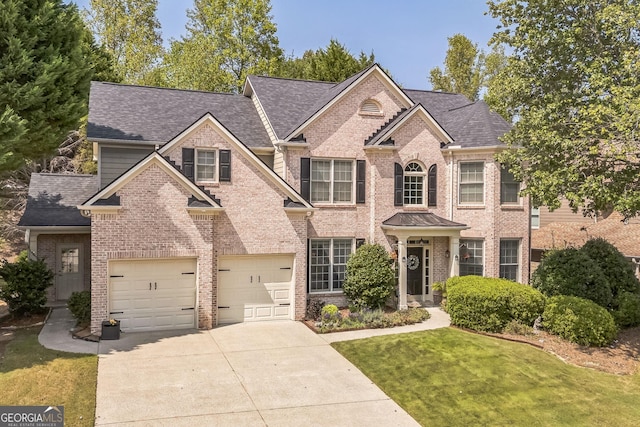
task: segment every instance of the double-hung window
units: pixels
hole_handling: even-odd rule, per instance
[[[421,165],[415,162],[411,162],[404,168],[404,205],[422,205],[424,202],[424,188],[425,174]]]
[[[330,292],[341,291],[345,276],[347,260],[353,251],[353,239],[310,239],[309,268],[309,282],[310,292]]]
[[[460,163],[459,198],[459,202],[462,204],[484,204],[484,162],[469,162],[467,163]]]
[[[353,203],[354,173],[354,162],[351,160],[345,160],[313,159],[311,162],[311,179],[310,186],[311,202],[342,203]]]
[[[501,204],[515,204],[519,203],[519,199],[520,183],[516,181],[514,175],[505,167],[501,167]]]
[[[520,244],[519,240],[514,239],[512,240],[500,240],[500,265],[499,274],[501,278],[517,281],[518,279],[519,266],[518,262],[519,256],[519,248]]]
[[[204,150],[198,149],[196,152],[196,163],[195,161],[196,181],[202,181],[213,182],[217,181],[217,150]]]
[[[460,255],[459,272],[459,276],[472,275],[482,276],[484,263],[483,260],[483,240],[460,240],[460,247],[459,251]]]

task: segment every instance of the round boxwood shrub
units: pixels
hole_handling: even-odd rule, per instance
[[[346,266],[346,276],[343,285],[343,292],[350,305],[359,310],[368,308],[372,309],[384,307],[385,303],[394,290],[395,284],[395,273],[391,266],[391,259],[385,248],[378,244],[364,244],[357,249],[355,253],[351,255]]]
[[[543,312],[545,300],[544,296],[538,291],[529,286],[507,280],[474,276],[466,276],[453,279],[453,287],[447,281],[447,309],[451,318],[451,323],[458,326],[485,332],[501,332],[509,322],[514,320],[530,327]]]
[[[10,263],[3,259],[0,265],[0,276],[5,282],[0,288],[0,299],[4,300],[7,304],[11,313],[18,315],[24,315],[37,312],[42,310],[47,300],[46,293],[46,289],[53,284],[54,274],[47,266],[43,260],[31,260],[24,257],[19,257],[15,263]]]
[[[586,253],[574,248],[550,251],[543,259],[540,265],[533,273],[531,282],[533,287],[538,289],[547,296],[564,295],[575,296],[588,299],[603,307],[609,307],[612,300],[612,294],[610,284],[602,270]]]
[[[604,308],[589,300],[572,296],[558,295],[548,299],[543,315],[542,326],[552,333],[572,342],[582,345],[603,346],[611,343],[617,334],[617,330],[613,316]]]
[[[617,309],[620,303],[619,298],[622,293],[627,292],[640,295],[640,282],[636,276],[631,262],[614,246],[603,238],[593,238],[586,242],[580,250],[587,255],[598,265],[609,282],[612,293],[612,309]]]
[[[634,327],[640,325],[640,295],[629,292],[622,292],[618,297],[618,307],[613,313],[613,315],[617,325],[622,328]]]

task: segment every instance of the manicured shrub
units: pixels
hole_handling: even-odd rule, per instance
[[[621,328],[640,326],[640,295],[629,292],[622,292],[618,298],[618,308],[612,312],[617,325]]]
[[[6,283],[0,287],[0,298],[6,302],[11,312],[17,315],[27,314],[41,311],[46,303],[46,289],[53,284],[54,275],[45,264],[43,260],[30,260],[26,258],[20,258],[14,263],[10,263],[5,260],[3,260],[0,266],[0,276]]]
[[[318,320],[322,313],[322,309],[325,305],[324,301],[316,299],[308,299],[307,302],[306,319],[314,320]]]
[[[564,295],[575,296],[588,299],[603,307],[609,307],[612,301],[611,285],[601,269],[586,253],[574,248],[550,251],[543,259],[540,265],[533,273],[531,282],[533,287],[538,289],[547,296]]]
[[[90,322],[91,318],[91,295],[90,291],[83,291],[79,292],[73,292],[69,298],[67,302],[67,306],[74,317],[80,325],[86,325]]]
[[[612,293],[612,297],[611,308],[617,309],[620,303],[619,296],[625,292],[640,295],[640,282],[636,276],[631,262],[612,244],[602,238],[593,238],[586,242],[580,250],[587,255],[598,265],[609,282]]]
[[[452,324],[470,329],[487,332],[501,332],[512,319],[528,326],[532,326],[536,318],[542,314],[545,300],[543,295],[538,291],[528,286],[507,280],[474,276],[466,276],[457,278],[452,278],[447,281],[447,310],[450,315]]]
[[[550,332],[572,342],[582,345],[604,346],[612,342],[617,334],[617,330],[613,316],[604,308],[589,300],[573,296],[558,295],[548,299],[543,315],[542,325]]]
[[[364,244],[357,249],[348,260],[346,268],[346,276],[343,285],[343,292],[350,305],[355,307],[358,311],[367,308],[371,309],[384,307],[385,303],[394,291],[395,285],[395,276],[390,257],[386,250],[380,244]]]

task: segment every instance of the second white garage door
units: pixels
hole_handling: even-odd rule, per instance
[[[218,323],[235,323],[247,321],[290,319],[292,311],[291,301],[293,270],[293,255],[270,255],[266,256],[240,256],[220,257],[218,264]]]
[[[133,260],[111,261],[109,265],[109,305],[110,317],[121,321],[121,330],[126,331],[143,331],[194,328],[196,315],[196,259],[159,259],[157,260]]]

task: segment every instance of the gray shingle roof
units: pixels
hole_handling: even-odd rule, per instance
[[[422,228],[429,227],[443,227],[462,228],[467,226],[464,224],[447,220],[429,212],[401,212],[394,215],[387,220],[383,221],[383,225],[391,226],[410,227],[418,227]]]
[[[209,112],[241,141],[250,148],[272,147],[269,138],[251,99],[242,95],[205,92],[127,85],[99,82],[92,82],[90,96],[87,132],[88,139],[95,138],[125,140],[136,142],[167,142],[184,130],[205,114]]]
[[[32,227],[43,226],[90,226],[90,219],[82,216],[76,206],[81,204],[99,190],[99,184],[98,177],[94,175],[73,175],[38,173],[34,173],[31,177],[26,209],[18,224],[20,226]]]

